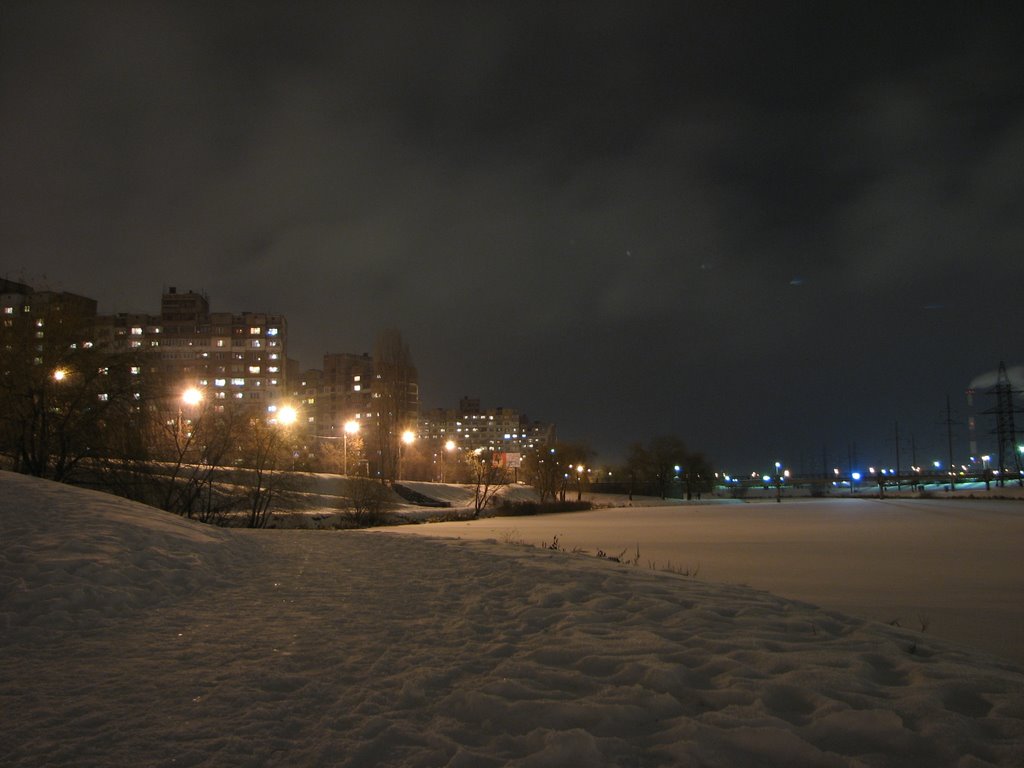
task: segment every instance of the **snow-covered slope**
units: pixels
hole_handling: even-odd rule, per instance
[[[218,531],[199,526],[107,496],[0,473],[0,764],[7,766],[505,766],[968,766],[1024,764],[1024,671],[909,631],[875,624],[741,587],[720,586],[559,552],[484,542],[446,541],[368,532]]]

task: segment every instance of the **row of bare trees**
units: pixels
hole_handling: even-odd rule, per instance
[[[630,480],[630,495],[634,492],[659,495],[664,500],[674,484],[679,483],[687,499],[713,489],[714,472],[710,463],[702,453],[689,451],[682,439],[666,435],[652,438],[647,445],[635,443],[630,446],[625,467]]]
[[[262,527],[268,523],[272,501],[282,490],[283,473],[292,454],[291,435],[241,403],[196,401],[189,405],[161,379],[150,358],[135,350],[120,352],[93,346],[91,320],[56,311],[0,324],[0,464],[18,472],[56,480],[91,485],[198,520]]]

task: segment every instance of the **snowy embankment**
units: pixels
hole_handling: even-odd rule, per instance
[[[446,541],[368,532],[216,531],[96,493],[0,473],[0,703],[0,764],[7,766],[68,765],[315,766],[676,766],[968,766],[1024,764],[1024,670],[906,630],[868,622],[746,588],[715,585],[569,554],[486,542]]]

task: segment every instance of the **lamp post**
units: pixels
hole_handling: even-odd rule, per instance
[[[192,408],[199,405],[203,399],[203,395],[202,391],[195,387],[189,387],[182,393],[178,410],[178,433],[177,438],[180,439],[183,426],[183,421],[184,417],[183,410],[186,406]]]
[[[349,435],[354,435],[358,433],[360,428],[360,423],[354,420],[350,420],[344,423],[343,430],[343,475],[347,476],[348,472],[347,457],[347,445]]]
[[[403,444],[407,446],[412,444],[415,439],[415,434],[410,430],[405,430],[401,436],[401,442],[399,446],[398,477],[398,481],[402,481],[402,472],[403,456],[404,452],[402,448]]]
[[[296,409],[288,404],[277,409],[274,421],[279,428],[287,429],[296,423],[298,416]],[[294,449],[294,445],[289,446],[289,452],[292,456],[292,461],[291,468],[294,472],[295,466],[296,453]]]
[[[441,455],[441,471],[440,482],[445,482],[445,465],[447,460],[446,455],[452,453],[456,447],[456,443],[452,440],[448,440],[444,445],[444,450]]]

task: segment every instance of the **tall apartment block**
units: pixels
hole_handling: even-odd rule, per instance
[[[531,420],[517,410],[501,407],[482,409],[478,398],[462,397],[456,409],[434,409],[423,413],[420,423],[419,437],[439,452],[451,440],[458,449],[472,451],[478,449],[489,449],[508,454],[523,454],[529,452],[553,438],[553,425]]]
[[[372,356],[367,353],[328,353],[323,356],[323,368],[304,371],[299,378],[298,386],[293,387],[293,395],[299,404],[301,421],[305,424],[310,438],[318,441],[342,439],[346,422],[355,421],[359,426],[359,431],[368,439],[381,418],[381,403],[385,388],[392,384],[388,379],[389,372],[376,364]],[[419,404],[419,390],[415,368],[405,372],[408,380],[402,382],[402,391],[397,399],[398,413],[394,423],[406,424],[414,430],[418,420]]]
[[[170,391],[183,391],[189,387],[200,388],[213,402],[240,402],[271,411],[287,396],[287,324],[284,315],[252,312],[211,312],[207,296],[191,291],[180,293],[172,286],[162,295],[160,315],[121,313],[96,317],[96,341],[113,349],[138,349],[146,352],[152,372],[158,373]]]

